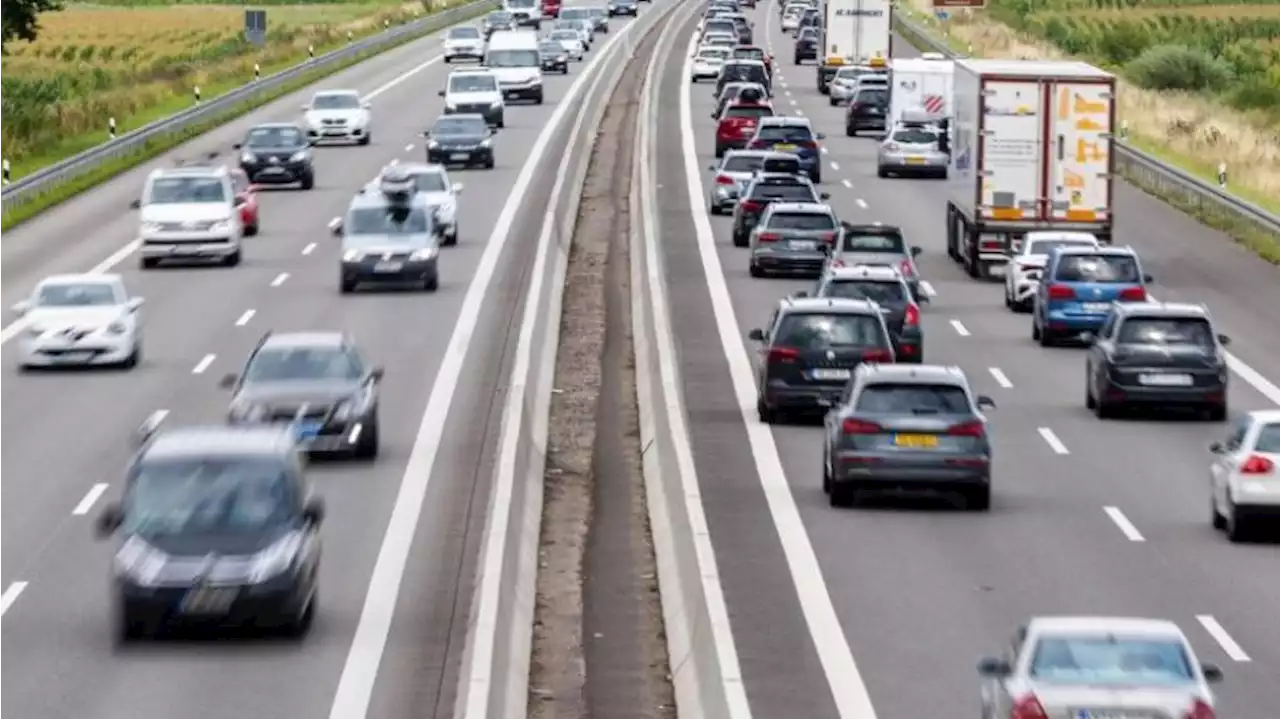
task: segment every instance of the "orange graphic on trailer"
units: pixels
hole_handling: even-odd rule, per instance
[[[1072,114],[1090,115],[1107,114],[1109,110],[1107,103],[1100,101],[1091,101],[1078,94],[1073,94],[1069,88],[1063,87],[1060,93],[1058,114],[1060,120],[1068,120]],[[1099,127],[1079,127],[1079,129],[1102,129]]]
[[[1088,118],[1082,118],[1075,123],[1075,129],[1083,131],[1105,131],[1105,126],[1098,122]]]
[[[1106,153],[1101,145],[1097,142],[1088,141],[1083,138],[1078,138],[1077,143],[1076,160],[1078,163],[1097,162],[1104,162],[1107,157]]]
[[[1077,206],[1083,203],[1083,190],[1085,186],[1085,180],[1083,176],[1070,170],[1064,170],[1063,186],[1070,191],[1070,202],[1072,206]]]

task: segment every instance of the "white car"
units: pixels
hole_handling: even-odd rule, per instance
[[[241,258],[241,242],[244,232],[241,213],[236,204],[236,190],[229,170],[224,167],[202,166],[154,169],[145,182],[141,198],[132,202],[131,207],[139,210],[140,268],[152,269],[165,260],[196,262],[215,260],[228,267],[238,265]]]
[[[1215,442],[1210,448],[1215,456],[1210,468],[1212,520],[1214,528],[1224,530],[1232,542],[1244,541],[1255,528],[1280,526],[1277,522],[1280,517],[1280,410],[1261,410],[1248,413],[1234,423],[1229,436],[1221,443]]]
[[[317,91],[310,103],[302,106],[304,113],[304,123],[310,138],[317,142],[355,142],[361,145],[368,145],[371,140],[371,103],[362,99],[356,90]]]
[[[434,220],[441,227],[442,245],[447,246],[457,245],[459,235],[457,212],[457,197],[463,190],[463,183],[451,183],[447,170],[443,165],[420,163],[399,163],[398,168],[414,178],[418,192],[425,195],[428,203],[434,208]]]
[[[804,11],[799,6],[789,6],[783,16],[781,23],[781,28],[784,33],[790,33],[795,32],[798,28]]]
[[[129,297],[121,277],[116,274],[53,275],[38,283],[29,299],[18,303],[14,308],[24,324],[19,340],[20,368],[75,366],[118,366],[131,369],[140,362],[142,351],[141,315],[142,298]]]
[[[443,44],[444,50],[443,57],[446,64],[458,59],[469,59],[478,61],[483,59],[485,47],[484,35],[478,27],[471,25],[463,25],[452,28],[447,34]]]
[[[552,32],[549,36],[550,41],[559,44],[572,60],[579,61],[583,59],[586,51],[586,46],[582,39],[582,34],[579,30],[573,29],[559,29]]]
[[[726,32],[712,31],[700,37],[699,42],[699,48],[725,45],[730,48],[734,47],[738,44],[738,40],[737,36]]]
[[[446,83],[446,89],[440,92],[445,101],[445,114],[479,114],[483,116],[490,127],[505,128],[505,103],[498,76],[490,70],[481,68],[467,68],[453,71],[449,76]]]
[[[1022,313],[1030,312],[1049,253],[1055,248],[1079,246],[1098,247],[1100,242],[1094,235],[1082,232],[1062,231],[1033,231],[1025,234],[1018,250],[1005,267],[1005,306],[1012,311]]]
[[[712,47],[699,50],[693,60],[690,80],[695,83],[700,80],[717,78],[731,51],[727,48]]]
[[[562,19],[557,22],[552,32],[566,29],[577,32],[585,50],[590,51],[592,42],[595,34],[593,21],[586,19]]]

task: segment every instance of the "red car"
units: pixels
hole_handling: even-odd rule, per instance
[[[558,18],[562,7],[562,0],[541,0],[541,11],[544,18]]]
[[[774,110],[768,102],[743,102],[739,101],[728,105],[718,119],[716,131],[715,156],[719,159],[728,149],[744,149],[755,133],[760,118],[774,116]]]
[[[732,59],[756,60],[762,62],[765,66],[766,70],[771,78],[774,69],[772,64],[773,58],[762,48],[754,46],[738,46],[733,49],[732,54]]]
[[[236,195],[235,201],[240,210],[242,225],[246,236],[256,235],[259,231],[260,221],[260,208],[257,193],[257,186],[249,182],[248,175],[242,170],[237,168],[230,171]]]

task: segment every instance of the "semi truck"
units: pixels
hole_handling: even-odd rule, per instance
[[[820,93],[827,94],[831,79],[842,66],[854,64],[866,64],[878,57],[882,63],[891,57],[891,16],[892,0],[825,0],[823,23],[821,31],[822,41],[817,72],[817,86]]]
[[[1116,124],[1115,76],[1079,61],[956,59],[955,64],[946,222],[948,254],[974,278],[988,278],[992,267],[1005,265],[1026,232],[1037,230],[1066,230],[1090,232],[1106,245],[1111,242],[1114,173],[1113,130]]]
[[[918,58],[896,58],[891,61],[891,75],[890,104],[888,123],[890,127],[902,119],[905,112],[912,110],[914,115],[927,117],[931,119],[942,120],[951,116],[953,103],[954,61],[938,55]]]

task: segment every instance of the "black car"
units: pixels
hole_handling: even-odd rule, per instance
[[[638,16],[638,0],[610,0],[608,4],[608,14],[610,17],[619,16],[629,16],[634,17]]]
[[[312,453],[340,453],[368,460],[376,457],[379,447],[379,390],[383,373],[381,369],[367,365],[350,338],[339,332],[268,333],[260,340],[248,359],[241,375],[227,374],[220,384],[234,393],[228,409],[228,423],[238,425],[285,424],[292,426],[299,443]]]
[[[889,267],[865,266],[828,268],[819,281],[812,296],[822,298],[864,299],[874,302],[880,307],[888,329],[892,336],[895,354],[898,362],[919,363],[923,361],[923,335],[920,309],[908,284],[899,272]]]
[[[817,203],[829,199],[828,193],[819,193],[808,179],[791,174],[761,172],[756,175],[748,185],[734,209],[732,234],[734,246],[745,246],[749,235],[766,207],[772,202]]]
[[[494,33],[501,31],[511,31],[517,29],[517,22],[515,17],[512,13],[504,11],[494,11],[485,16],[482,22],[482,27],[486,40],[490,38]]]
[[[317,573],[321,552],[318,531],[324,515],[323,502],[310,495],[292,433],[279,428],[189,427],[161,431],[153,422],[140,430],[139,447],[127,471],[121,502],[108,504],[95,523],[100,539],[119,533],[122,540],[115,554],[112,587],[115,640],[125,642],[149,637],[174,624],[282,630],[299,638],[310,630],[316,612]]]
[[[250,129],[241,143],[232,146],[240,152],[239,165],[252,184],[298,184],[304,191],[314,188],[315,175],[311,148],[312,144],[302,127],[290,123],[270,123],[256,126]]]
[[[733,16],[732,19],[739,43],[743,45],[751,45],[753,42],[753,30],[749,22],[743,17]]]
[[[857,366],[865,362],[894,362],[892,339],[878,308],[873,302],[851,299],[788,298],[782,301],[765,329],[752,329],[748,337],[759,344],[759,361],[757,365],[758,393],[757,408],[760,421],[767,423],[784,422],[791,412],[823,412],[838,401]]]
[[[1225,348],[1231,339],[1215,332],[1214,324],[1206,308],[1200,305],[1149,302],[1141,303],[1113,303],[1110,315],[1093,339],[1086,364],[1086,406],[1100,418],[1107,418],[1126,408],[1165,406],[1181,406],[1203,411],[1211,421],[1224,421],[1228,413],[1228,373]]]
[[[561,74],[569,74],[569,56],[562,46],[557,42],[544,41],[539,43],[540,66],[543,72],[557,72]]]
[[[813,28],[807,28],[797,32],[794,48],[793,60],[794,64],[799,65],[804,61],[809,60],[818,61],[820,40],[817,30]]]
[[[868,86],[858,90],[847,107],[845,121],[846,135],[853,138],[860,131],[871,130],[884,133],[887,129],[886,123],[889,107],[889,91],[886,87]]]
[[[447,165],[458,164],[469,166],[479,165],[487,169],[494,169],[495,160],[492,142],[494,134],[483,116],[478,114],[454,114],[441,116],[432,128],[424,132],[423,136],[428,139],[426,155],[427,162]]]
[[[715,96],[719,97],[728,84],[736,82],[745,82],[758,84],[764,88],[768,96],[772,98],[772,79],[763,62],[756,60],[735,59],[726,61],[723,65],[718,76],[715,88]]]

